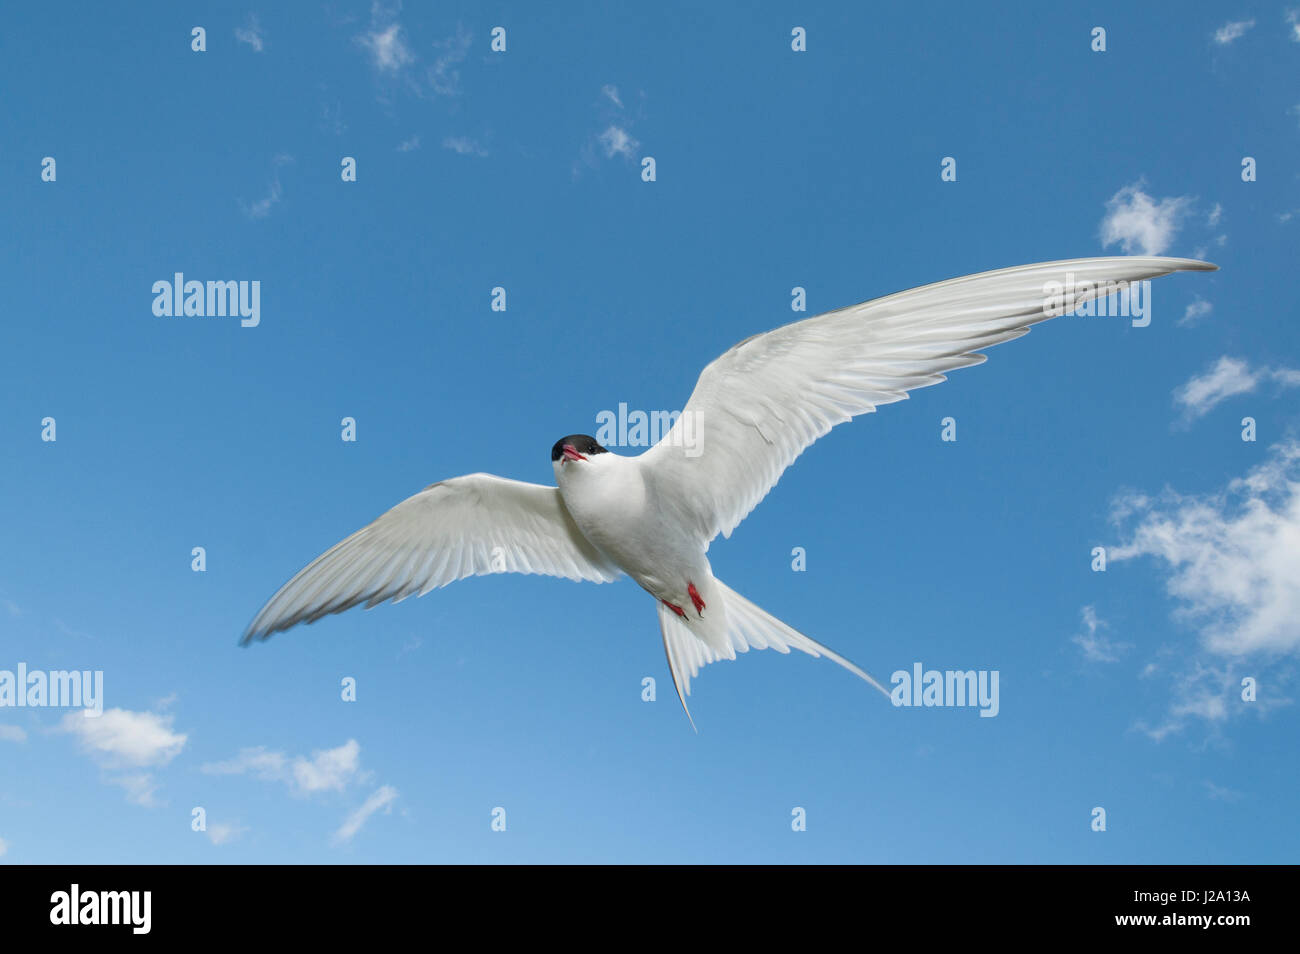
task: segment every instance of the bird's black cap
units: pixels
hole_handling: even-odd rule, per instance
[[[607,449],[598,444],[594,438],[588,435],[570,435],[561,439],[553,445],[551,458],[553,462],[559,460],[563,455],[563,446],[570,443],[581,455],[588,456],[607,452]]]

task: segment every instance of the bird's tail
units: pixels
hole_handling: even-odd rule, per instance
[[[814,657],[825,656],[861,678],[888,697],[890,692],[870,675],[848,660],[769,614],[715,578],[712,582],[724,605],[716,608],[725,619],[725,639],[720,643],[715,639],[708,642],[694,631],[686,618],[679,616],[662,602],[658,604],[659,620],[666,654],[679,698],[693,727],[694,723],[686,703],[691,681],[702,667],[720,659],[735,659],[737,652],[743,653],[751,649],[772,649],[787,654],[793,647]],[[704,615],[715,608],[711,602]]]

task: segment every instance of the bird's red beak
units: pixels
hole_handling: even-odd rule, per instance
[[[588,459],[578,452],[576,448],[571,444],[565,444],[562,449],[565,459],[574,461],[581,460],[585,461]]]

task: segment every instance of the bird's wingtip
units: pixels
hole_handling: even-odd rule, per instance
[[[1176,271],[1186,270],[1191,271],[1216,271],[1220,267],[1216,264],[1195,258],[1184,258],[1155,256],[1153,260],[1165,263]]]

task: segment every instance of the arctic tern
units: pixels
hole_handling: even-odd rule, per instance
[[[1025,335],[1030,326],[1136,282],[1183,270],[1214,270],[1217,266],[1196,260],[1137,256],[1084,258],[1000,269],[927,285],[796,322],[742,341],[705,367],[685,408],[666,437],[637,457],[620,456],[582,433],[561,438],[550,451],[556,488],[479,473],[443,480],[408,498],[306,565],[267,602],[243,634],[243,644],[353,607],[405,599],[472,575],[515,572],[608,583],[626,574],[656,599],[664,650],[683,709],[700,667],[754,648],[826,656],[889,696],[887,689],[850,661],[770,615],[714,577],[705,553],[719,533],[728,538],[806,447],[839,423],[908,397],[908,391],[944,381],[947,372],[984,362],[982,349]],[[693,414],[696,440],[682,441],[683,421]]]

